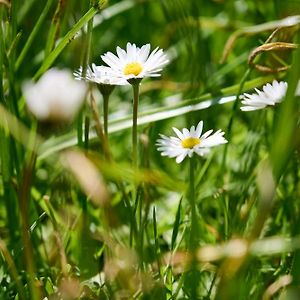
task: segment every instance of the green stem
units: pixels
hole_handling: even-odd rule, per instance
[[[222,198],[223,202],[223,206],[224,224],[224,239],[227,240],[229,236],[229,208],[228,197],[227,195],[223,195]]]
[[[103,112],[104,128],[104,133],[106,137],[107,141],[108,139],[108,108],[109,96],[111,95],[107,94],[103,94]]]
[[[78,115],[77,126],[77,145],[80,147],[82,147],[84,143],[83,142],[83,111],[80,111]]]
[[[196,200],[195,193],[195,162],[194,157],[190,158],[189,175],[189,192],[188,196],[190,204],[191,210],[191,223],[189,241],[188,248],[190,255],[191,260],[190,261],[190,265],[188,273],[185,274],[185,284],[188,291],[190,295],[190,299],[198,299],[198,295],[197,291],[200,279],[200,274],[197,268],[197,260],[196,253],[199,241],[198,236],[199,229],[198,225],[197,216]]]
[[[84,146],[85,150],[88,150],[89,146],[89,134],[90,124],[90,120],[89,116],[85,116],[84,123]]]
[[[100,140],[102,147],[102,149],[106,159],[109,161],[112,161],[112,158],[111,153],[109,147],[108,140],[105,135],[104,132],[102,124],[101,124],[96,103],[92,93],[90,94],[91,106],[92,112],[95,123],[95,126],[96,132]]]
[[[136,81],[136,82],[132,84],[133,90],[133,95],[134,93],[133,100],[133,116],[132,121],[133,119],[132,126],[132,163],[134,167],[137,167],[138,165],[137,155],[138,145],[137,125],[138,110],[139,96],[139,87],[140,81]]]
[[[191,228],[189,246],[189,250],[193,251],[197,248],[198,244],[197,229],[197,214],[196,210],[195,191],[195,176],[194,172],[195,162],[193,156],[190,160],[189,173],[189,198],[191,209]]]
[[[31,152],[23,170],[23,175],[21,184],[20,188],[19,199],[19,203],[21,215],[21,225],[22,239],[24,247],[24,259],[28,276],[28,284],[30,292],[30,299],[35,300],[40,299],[40,292],[35,280],[36,276],[36,268],[34,256],[34,252],[30,234],[29,215],[30,192],[35,168],[36,156],[35,152]]]
[[[0,103],[4,103],[4,91],[3,82],[4,72],[3,63],[0,63]],[[4,62],[5,51],[4,44],[4,31],[1,25],[0,28],[0,61],[3,62]],[[0,19],[3,20],[4,18],[3,10],[0,9]]]

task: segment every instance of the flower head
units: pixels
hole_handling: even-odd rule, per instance
[[[22,87],[23,92],[28,109],[32,112],[35,117],[43,121],[70,121],[75,115],[83,103],[86,90],[86,85],[82,82],[75,81],[70,70],[59,70],[55,68],[52,68],[45,73],[36,83],[30,82],[25,82]]]
[[[256,93],[252,94],[250,94],[244,93],[242,97],[243,100],[242,103],[244,106],[240,107],[242,111],[250,111],[262,109],[269,105],[270,105],[274,106],[276,103],[280,103],[284,98],[287,90],[287,82],[282,81],[280,82],[273,80],[272,84],[268,83],[264,85],[262,91],[258,89],[255,89]]]
[[[141,79],[145,77],[155,77],[160,76],[160,71],[162,70],[163,66],[167,64],[168,60],[162,49],[156,48],[150,53],[150,44],[146,44],[140,48],[135,45],[136,44],[127,43],[126,51],[117,46],[117,56],[110,52],[108,52],[101,56],[102,60],[109,66],[114,74],[118,77],[122,78],[126,80],[135,79]]]
[[[111,68],[104,66],[97,66],[93,63],[91,67],[88,66],[85,75],[83,73],[83,68],[81,67],[76,71],[72,74],[74,75],[76,80],[85,80],[91,82],[92,82],[103,85],[123,85],[128,84],[126,80],[123,78],[117,77],[115,73]]]
[[[189,131],[187,128],[183,128],[182,132],[176,128],[173,128],[174,132],[176,133],[177,137],[168,137],[164,135],[160,134],[161,138],[157,140],[158,151],[162,151],[161,155],[171,157],[171,158],[176,157],[176,162],[181,163],[186,156],[192,157],[194,152],[195,153],[200,156],[206,155],[210,152],[210,148],[218,145],[227,143],[227,140],[223,137],[225,132],[219,130],[212,134],[213,130],[210,130],[202,134],[203,126],[203,121],[200,121],[197,126],[198,127],[192,126]]]

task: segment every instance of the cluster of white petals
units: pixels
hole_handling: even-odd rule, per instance
[[[25,97],[26,104],[28,108],[36,118],[42,121],[71,121],[75,115],[83,104],[86,92],[86,86],[84,82],[79,82],[74,79],[71,72],[68,70],[59,70],[55,68],[52,68],[45,73],[36,83],[32,82],[25,82],[22,87],[23,93]]]
[[[84,75],[83,68],[81,67],[75,72],[72,74],[74,75],[76,80],[84,80],[95,83],[105,85],[124,85],[129,83],[123,78],[119,77],[113,72],[111,68],[104,66],[97,66],[93,63],[91,67],[88,66]]]
[[[242,102],[243,106],[241,108],[242,111],[250,111],[262,109],[268,106],[273,106],[276,104],[281,102],[285,97],[288,85],[287,82],[281,81],[279,82],[274,79],[272,83],[268,83],[263,86],[262,90],[255,88],[256,93],[251,94],[245,93],[242,96]],[[300,86],[298,86],[296,93],[297,95],[300,91]]]
[[[195,153],[200,156],[205,155],[209,153],[211,148],[218,145],[227,143],[227,141],[224,137],[224,131],[219,130],[214,133],[212,129],[202,134],[203,126],[203,121],[200,121],[197,126],[198,127],[192,126],[189,131],[187,128],[183,128],[182,132],[176,128],[173,128],[174,132],[176,133],[177,137],[168,137],[164,135],[160,134],[161,138],[157,140],[158,149],[161,153],[162,156],[167,156],[171,158],[176,157],[176,162],[180,163],[184,160],[186,156],[192,157],[194,152]]]

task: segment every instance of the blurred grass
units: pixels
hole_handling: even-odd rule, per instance
[[[100,1],[50,0],[44,3],[36,0],[0,2],[0,265],[0,299],[266,299],[297,299],[299,291],[299,215],[300,211],[299,158],[299,97],[294,96],[299,77],[299,49],[278,59],[291,66],[288,71],[273,75],[262,74],[253,69],[242,86],[241,81],[248,69],[247,58],[251,51],[265,42],[275,28],[286,27],[276,38],[283,41],[299,43],[299,1],[195,1],[170,0],[138,1]],[[130,165],[131,91],[127,86],[114,90],[109,103],[109,142],[113,160],[109,162],[101,151],[102,142],[94,132],[92,113],[88,103],[74,123],[57,126],[53,124],[37,124],[25,107],[21,86],[26,79],[37,79],[51,66],[74,69],[92,63],[101,64],[100,55],[107,51],[115,51],[116,46],[124,47],[128,41],[140,46],[149,42],[166,50],[171,60],[159,79],[142,81],[139,120],[140,148],[140,167],[137,171]],[[170,135],[172,127],[189,127],[204,119],[204,129],[223,129],[230,144],[216,149],[205,159],[197,157],[194,162],[195,174],[194,198],[196,207],[198,247],[191,268],[190,237],[190,219],[188,162],[176,165],[175,160],[159,156],[155,144],[159,133]],[[278,108],[248,113],[239,111],[238,94],[261,86],[274,78],[286,80],[289,86],[285,101]],[[91,87],[101,116],[102,104],[100,95],[95,87]],[[266,55],[259,58],[259,62],[271,64],[275,61]],[[226,59],[219,63],[225,50]],[[83,141],[77,145],[77,136]]]

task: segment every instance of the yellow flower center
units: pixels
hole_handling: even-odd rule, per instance
[[[128,75],[132,74],[136,76],[140,74],[143,68],[142,67],[140,63],[136,62],[131,62],[133,63],[128,63],[125,67],[123,73],[125,74],[123,75]]]
[[[200,139],[198,138],[192,137],[188,137],[190,138],[187,138],[181,141],[181,144],[183,148],[187,148],[191,149],[195,146],[199,144],[200,144]]]

